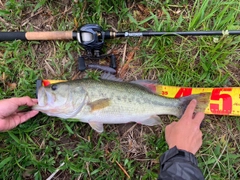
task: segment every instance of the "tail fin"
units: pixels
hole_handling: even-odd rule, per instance
[[[211,93],[199,93],[201,94],[196,94],[180,98],[179,101],[180,99],[180,106],[182,110],[182,112],[179,118],[182,116],[191,100],[196,99],[197,101],[197,105],[195,109],[195,112],[204,112],[208,105],[210,100]]]

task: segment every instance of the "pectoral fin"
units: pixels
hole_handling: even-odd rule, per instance
[[[109,106],[110,104],[110,99],[108,98],[104,98],[106,99],[101,99],[88,103],[88,104],[91,108],[91,112],[102,109]]]
[[[104,129],[103,126],[103,124],[99,122],[91,121],[90,120],[89,124],[91,127],[99,133],[102,133]]]
[[[149,118],[139,122],[141,124],[149,126],[152,126],[161,124],[161,120],[159,116],[155,115],[151,116]]]

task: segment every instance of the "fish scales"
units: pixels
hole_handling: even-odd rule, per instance
[[[96,82],[97,81],[89,79],[82,81],[82,85],[89,95],[90,101],[94,101],[103,98],[110,98],[112,106],[107,108],[102,111],[103,113],[114,112],[119,111],[120,114],[127,113],[137,113],[137,114],[145,112],[149,113],[150,112],[161,113],[161,109],[160,106],[169,107],[169,108],[171,114],[176,114],[176,111],[172,111],[178,103],[179,99],[168,99],[152,93],[144,87],[137,85],[129,83],[125,83],[112,81],[101,80]],[[120,108],[120,112],[118,108]]]

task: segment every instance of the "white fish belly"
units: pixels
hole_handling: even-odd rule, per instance
[[[159,107],[145,108],[139,107],[141,108],[135,107],[134,108],[128,107],[119,107],[115,106],[117,107],[108,107],[104,109],[92,112],[90,112],[88,108],[86,108],[78,114],[74,118],[78,119],[83,122],[89,123],[89,121],[93,121],[98,122],[105,124],[119,124],[133,122],[140,123],[145,120],[150,118],[152,116],[164,114],[175,114],[176,112],[177,111],[173,111],[173,107]]]
[[[81,118],[77,118],[82,122],[89,123],[90,121],[99,122],[103,124],[120,124],[132,122],[140,123],[145,120],[149,118],[152,115],[135,115],[123,116],[121,115],[117,116],[113,115],[103,116],[105,115],[99,116],[91,116],[93,115]]]

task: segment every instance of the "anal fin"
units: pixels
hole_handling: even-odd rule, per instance
[[[159,116],[155,115],[150,116],[149,118],[142,121],[139,121],[138,123],[149,126],[152,126],[161,124],[161,120]]]

